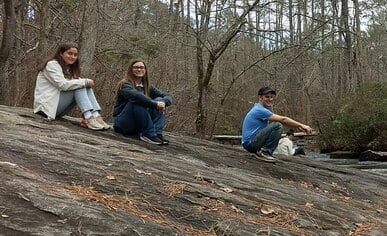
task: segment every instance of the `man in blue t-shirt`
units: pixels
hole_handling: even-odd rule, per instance
[[[288,117],[275,114],[272,111],[273,101],[276,94],[275,90],[269,87],[261,87],[258,92],[258,103],[255,103],[252,109],[247,113],[243,122],[242,133],[242,139],[241,144],[246,150],[252,153],[256,153],[259,158],[267,162],[275,162],[275,159],[272,155],[278,144],[282,131],[283,125],[299,129],[299,130],[308,134],[312,132],[312,128],[306,125],[296,121]]]

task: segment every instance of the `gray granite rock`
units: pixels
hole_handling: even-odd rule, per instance
[[[157,146],[144,143],[135,137],[129,139],[111,131],[92,131],[80,127],[77,119],[69,118],[48,122],[27,108],[0,106],[0,235],[136,235],[140,236],[171,235],[371,235],[387,235],[386,192],[387,179],[383,176],[315,161],[308,158],[280,156],[276,164],[262,162],[240,148],[172,133],[165,134],[171,143],[165,146]]]

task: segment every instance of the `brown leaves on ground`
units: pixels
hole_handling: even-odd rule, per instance
[[[77,185],[71,185],[66,188],[73,194],[77,196],[86,200],[91,201],[97,202],[103,204],[111,209],[118,210],[122,210],[128,213],[139,217],[146,221],[174,228],[178,231],[191,235],[204,236],[213,236],[216,234],[212,231],[204,231],[196,229],[191,226],[187,225],[177,224],[173,222],[163,215],[161,211],[153,206],[150,202],[143,201],[139,198],[135,198],[126,196],[108,195],[97,191],[92,187],[85,187]]]
[[[168,197],[173,199],[174,198],[178,195],[183,193],[185,188],[187,187],[187,185],[182,183],[170,182],[166,183],[165,183],[163,188],[166,193],[167,193]]]
[[[111,209],[125,211],[130,214],[135,215],[146,221],[166,226],[171,227],[183,233],[200,236],[212,236],[216,235],[213,229],[206,231],[196,229],[189,225],[177,224],[163,214],[161,210],[156,208],[151,202],[142,200],[145,198],[139,198],[124,196],[110,195],[96,191],[93,187],[85,187],[77,185],[66,186],[70,192],[75,195],[86,200],[100,203]],[[255,215],[247,214],[239,207],[217,199],[207,199],[207,206],[199,206],[193,209],[198,213],[210,212],[213,214],[232,219],[234,223],[243,222],[253,224],[268,225],[271,227],[277,227],[284,228],[292,232],[304,235],[309,235],[304,230],[298,227],[295,223],[298,213],[290,209],[286,209],[282,207],[266,204],[262,204],[256,208],[257,214]],[[171,183],[164,184],[164,191],[169,193],[169,197],[173,199],[176,195],[183,193],[187,185],[180,183]]]

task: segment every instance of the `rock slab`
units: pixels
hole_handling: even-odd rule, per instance
[[[240,148],[172,133],[165,134],[171,143],[165,146],[148,145],[135,138],[124,137],[111,131],[92,131],[79,127],[79,119],[69,118],[48,122],[27,108],[0,106],[0,235],[150,235],[241,235],[387,235],[386,192],[387,181],[386,177],[358,170],[336,166],[302,157],[290,157],[280,156],[276,164],[262,162]]]

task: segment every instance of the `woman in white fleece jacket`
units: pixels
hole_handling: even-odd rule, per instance
[[[39,73],[37,77],[34,98],[34,103],[33,108],[34,112],[45,117],[50,120],[54,120],[55,118],[65,116],[76,104],[84,116],[81,125],[93,130],[97,130],[108,129],[110,126],[105,123],[100,115],[101,108],[96,99],[93,91],[94,81],[86,78],[80,78],[80,63],[78,57],[78,48],[76,44],[72,43],[66,43],[59,46],[55,54],[44,62],[39,69]]]

